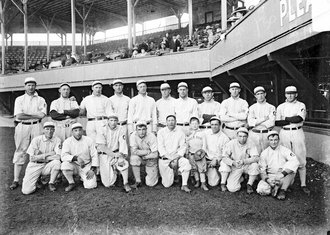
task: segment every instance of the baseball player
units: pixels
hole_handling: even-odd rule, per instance
[[[257,149],[252,143],[248,141],[248,130],[244,127],[242,127],[237,130],[237,138],[230,141],[225,145],[223,153],[223,158],[220,164],[219,170],[224,183],[227,179],[227,187],[228,191],[233,192],[239,191],[241,187],[241,183],[240,180],[243,173],[250,175],[247,184],[247,193],[250,194],[254,192],[252,186],[259,173],[258,169],[258,165],[259,157]]]
[[[71,135],[71,128],[72,124],[77,122],[76,118],[79,116],[79,106],[76,101],[69,98],[70,92],[70,86],[66,83],[62,83],[59,88],[60,98],[56,99],[57,100],[52,101],[50,108],[50,113],[49,113],[51,117],[54,121],[56,125],[55,131],[55,135],[59,137],[63,141]]]
[[[62,162],[61,167],[63,174],[69,183],[69,184],[65,189],[66,192],[73,190],[75,186],[73,175],[79,175],[83,182],[84,188],[88,189],[92,189],[97,187],[96,175],[96,171],[99,164],[98,154],[94,142],[94,140],[87,136],[83,136],[83,128],[80,123],[76,123],[72,125],[72,136],[68,138],[63,142],[63,146],[62,150],[61,157]]]
[[[13,182],[9,188],[13,190],[19,186],[19,179],[20,173],[25,162],[27,158],[26,150],[27,150],[32,139],[37,136],[41,134],[42,127],[40,122],[42,118],[46,115],[47,105],[44,98],[40,97],[36,91],[36,86],[37,84],[35,79],[31,77],[25,78],[25,94],[16,98],[14,106],[14,111],[15,121],[19,123],[17,125],[15,128],[15,135],[14,137],[16,149],[13,157],[14,171],[14,178]]]
[[[156,185],[158,182],[158,151],[157,140],[156,136],[152,133],[147,133],[147,125],[145,121],[139,121],[136,125],[136,131],[131,134],[130,139],[130,147],[131,151],[130,162],[135,180],[134,188],[138,188],[142,185],[141,181],[140,170],[142,164],[146,165],[145,166],[146,177],[145,180],[146,185],[151,187]]]
[[[159,172],[162,179],[162,183],[164,187],[169,187],[173,184],[174,180],[174,169],[181,173],[182,177],[182,185],[181,190],[189,193],[191,191],[187,185],[188,179],[190,174],[191,166],[188,159],[184,158],[186,151],[185,135],[180,129],[176,127],[176,119],[174,115],[169,115],[166,119],[167,127],[162,129],[158,132],[157,137],[159,156]],[[170,166],[171,161],[173,163],[171,167]],[[172,166],[175,165],[175,167]]]
[[[261,181],[259,183],[257,188],[257,192],[263,194],[269,194],[271,190],[273,197],[277,196],[277,199],[284,200],[286,196],[286,192],[289,186],[293,184],[295,175],[299,165],[299,162],[295,154],[289,149],[279,144],[279,136],[278,132],[274,131],[270,131],[268,134],[269,147],[267,148],[261,153],[259,162],[260,168]],[[267,183],[269,188],[273,188],[267,192],[264,192],[262,185],[267,185]],[[277,195],[277,189],[280,188],[280,190]]]
[[[128,193],[132,190],[128,184],[128,170],[129,164],[126,159],[128,155],[128,148],[126,138],[126,132],[123,127],[118,125],[118,115],[114,113],[109,115],[108,123],[105,132],[102,134],[97,136],[96,141],[100,164],[100,174],[102,183],[105,187],[109,187],[114,185],[117,179],[117,169],[123,177],[124,190]]]
[[[135,130],[135,126],[134,125],[140,120],[146,121],[148,126],[148,131],[156,133],[157,131],[157,116],[155,100],[151,97],[147,95],[147,86],[145,81],[144,80],[140,80],[136,82],[137,88],[139,94],[131,99],[129,104],[128,117],[128,124],[129,134],[130,134]]]
[[[194,186],[196,188],[200,187],[200,185],[203,190],[207,191],[209,190],[207,187],[205,174],[207,170],[206,167],[206,160],[205,158],[201,158],[196,161],[195,154],[198,150],[202,149],[203,145],[204,132],[198,128],[200,123],[198,117],[191,117],[190,119],[190,123],[191,133],[186,137],[187,149],[187,156],[191,165],[192,169],[191,168],[191,173],[193,173],[196,183]]]
[[[123,94],[123,88],[124,86],[122,80],[117,79],[119,80],[114,80],[113,83],[114,95],[109,98],[111,107],[111,111],[117,114],[118,116],[118,125],[122,126],[124,130],[126,130],[127,133],[127,123],[128,111],[130,99],[129,97]]]
[[[108,114],[112,112],[109,100],[106,96],[102,95],[102,83],[99,81],[94,81],[92,84],[92,94],[88,96],[83,99],[80,105],[80,115],[84,115],[87,110],[87,117],[86,134],[95,141],[96,135],[102,135],[104,128],[107,124]]]
[[[22,188],[22,194],[29,194],[33,193],[36,189],[36,184],[40,176],[50,175],[49,185],[49,190],[53,192],[56,190],[54,183],[59,172],[61,167],[60,155],[61,153],[61,141],[58,137],[54,136],[55,128],[55,124],[52,122],[45,122],[43,126],[43,135],[38,136],[33,139],[26,153],[30,156],[30,161],[26,168],[25,175],[23,179]]]
[[[203,145],[203,149],[206,153],[207,167],[207,172],[208,184],[211,186],[218,186],[220,179],[218,171],[218,168],[222,159],[224,146],[229,142],[229,138],[221,131],[221,120],[215,116],[210,119],[211,130],[207,129],[204,133]],[[225,191],[225,186],[226,180],[224,177],[221,181],[221,189]]]
[[[176,125],[180,127],[180,129],[184,132],[186,136],[189,134],[190,129],[189,124],[190,118],[194,116],[198,118],[198,104],[196,100],[192,98],[188,97],[188,87],[187,83],[181,81],[178,85],[178,89],[179,97],[180,98],[176,99],[175,106],[175,114],[177,122]]]
[[[228,98],[221,103],[220,116],[221,121],[225,124],[224,125],[223,132],[231,139],[233,139],[237,137],[236,133],[239,128],[245,126],[247,122],[248,107],[248,103],[244,100],[239,97],[240,89],[241,91],[240,86],[238,83],[234,82],[230,84],[229,91],[231,95],[232,96]]]
[[[276,115],[275,107],[267,102],[266,101],[266,92],[263,86],[259,86],[254,89],[255,97],[257,102],[251,106],[250,105],[248,116],[248,125],[252,128],[249,132],[249,139],[254,143],[258,150],[259,154],[268,147],[268,143],[267,136],[269,131],[274,127],[275,123],[275,113]]]
[[[201,119],[202,126],[200,127],[204,129],[211,128],[210,121],[211,118],[215,116],[219,115],[220,111],[220,103],[216,101],[214,101],[213,96],[213,90],[211,87],[207,86],[205,87],[204,87],[202,91],[202,95],[204,99],[203,103],[199,104],[198,107],[199,118]]]
[[[175,99],[170,95],[171,91],[170,85],[167,83],[163,83],[160,87],[162,98],[156,101],[156,106],[158,125],[158,130],[160,130],[162,128],[166,127],[166,117],[169,115],[174,115],[175,113],[174,109],[175,103]]]
[[[306,115],[306,107],[304,103],[298,101],[297,98],[298,95],[296,86],[289,86],[285,88],[285,93],[286,101],[277,107],[276,115],[276,119],[275,126],[281,126],[280,136],[281,144],[289,149],[294,152],[298,159],[300,163],[298,170],[300,178],[301,183],[301,187],[304,193],[308,195],[310,194],[310,190],[306,186],[306,154],[305,136],[302,128]]]

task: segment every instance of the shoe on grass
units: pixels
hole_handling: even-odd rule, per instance
[[[65,193],[66,192],[72,191],[75,187],[75,183],[73,183],[69,184],[65,189]]]
[[[191,191],[188,187],[187,185],[183,185],[181,188],[181,190],[185,192],[190,193]]]
[[[14,182],[8,187],[12,190],[16,189],[19,185],[20,184],[16,181],[12,181]]]
[[[281,189],[278,194],[277,197],[277,199],[281,200],[285,200],[286,196],[286,191],[282,189]]]
[[[310,195],[310,191],[306,186],[302,186],[301,188],[303,192],[309,196]]]
[[[132,190],[130,186],[127,184],[125,184],[124,187],[125,192],[128,193]]]
[[[53,183],[49,183],[48,186],[49,190],[52,192],[56,191],[56,188],[54,184]]]
[[[205,182],[203,182],[201,183],[201,187],[204,191],[208,191],[209,190]]]
[[[228,190],[225,184],[221,184],[220,188],[222,192],[224,192],[228,191]]]
[[[248,194],[252,194],[254,191],[251,185],[249,184],[247,184],[247,192]]]
[[[201,185],[199,180],[197,181],[196,182],[194,186],[195,188],[199,188],[200,186]]]

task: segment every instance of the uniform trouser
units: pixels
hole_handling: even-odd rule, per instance
[[[73,171],[74,176],[75,175],[79,175],[80,176],[82,181],[83,181],[84,188],[89,189],[96,188],[97,186],[96,176],[94,175],[91,179],[87,179],[86,174],[91,168],[92,166],[91,162],[83,167],[85,168],[81,168],[78,164],[71,162],[64,161],[66,162],[62,162],[61,166],[61,170],[64,171]]]
[[[25,175],[23,179],[22,188],[22,193],[25,194],[29,194],[33,193],[36,189],[36,183],[40,175],[47,176],[45,175],[57,174],[61,167],[61,163],[60,160],[53,160],[47,163],[41,163],[29,162],[26,168]]]
[[[13,159],[13,163],[19,165],[23,165],[26,161],[26,152],[33,138],[41,134],[41,132],[42,128],[40,123],[35,124],[31,125],[27,125],[20,123],[15,127],[15,133],[14,138],[16,149],[14,153]]]
[[[305,137],[304,133],[302,129],[296,130],[286,130],[282,129],[280,132],[280,141],[282,145],[288,148],[296,155],[298,159],[300,164],[299,168],[305,168],[306,164],[306,157],[307,153],[306,152]]]
[[[237,135],[237,130],[235,130],[229,129],[225,127],[224,126],[223,131],[229,138],[230,139],[236,139]]]
[[[174,170],[168,166],[171,160],[167,160],[159,159],[159,172],[162,179],[162,183],[164,187],[169,187],[173,184],[174,180]],[[178,161],[178,171],[181,173],[182,177],[182,185],[187,185],[187,183],[189,176],[191,168],[191,166],[188,159],[181,157]]]
[[[56,121],[55,136],[59,137],[60,138],[62,142],[66,139],[71,136],[72,130],[71,131],[72,125],[72,124],[76,122],[76,120],[74,119],[60,121]]]
[[[218,171],[216,167],[211,167],[209,164],[211,161],[205,158],[202,159],[198,161],[195,161],[192,154],[189,154],[189,160],[192,168],[191,171],[196,172],[197,172],[200,174],[206,174],[207,178],[208,184],[213,187],[218,185],[220,180],[220,177]],[[201,182],[205,182],[206,181],[202,179],[202,177],[201,176]]]
[[[87,121],[86,128],[86,135],[91,138],[95,141],[97,137],[97,136],[101,136],[105,133],[106,129],[107,121],[106,119],[102,120],[97,120]]]
[[[249,137],[248,137],[257,148],[259,154],[270,145],[269,144],[267,137],[268,133],[257,133],[250,130],[249,133]]]
[[[285,177],[280,180],[279,185],[282,187],[280,188],[286,191],[288,187],[294,183],[295,173],[292,173],[285,176]],[[271,180],[275,180],[276,176],[276,174],[268,174],[269,179]]]
[[[105,187],[109,187],[114,185],[117,179],[117,170],[122,174],[123,180],[124,185],[128,183],[128,164],[127,160],[123,159],[124,158],[120,159],[121,162],[122,161],[126,167],[125,166],[123,170],[118,164],[119,161],[107,155],[103,154],[101,154],[100,156],[99,154],[100,168],[100,172],[101,180],[103,184]]]
[[[140,168],[142,164],[145,165],[146,176],[145,181],[146,185],[151,187],[156,185],[158,181],[159,178],[158,173],[158,168],[157,159],[142,160],[141,157],[140,157],[136,155],[131,155],[130,159],[130,163],[132,166],[133,167],[138,167]]]
[[[240,168],[235,168],[237,167],[227,165],[227,164],[222,161],[221,160],[219,171],[222,172],[230,172],[227,181],[227,185],[228,191],[233,192],[239,191],[241,187],[241,184],[240,179],[242,175],[243,174],[247,174],[250,176],[256,176],[260,173],[258,169],[259,167],[257,163],[252,163],[248,165],[246,165]]]

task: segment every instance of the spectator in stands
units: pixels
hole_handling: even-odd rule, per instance
[[[77,63],[77,59],[76,61],[75,57],[71,56],[71,54],[72,53],[68,52],[67,51],[66,56],[62,61],[62,66],[71,66],[73,64]]]
[[[171,36],[170,38],[168,31],[165,35],[166,39],[167,44],[166,42],[166,48],[170,48],[170,46]]]
[[[145,48],[142,47],[141,49],[141,53],[138,53],[136,57],[143,57],[148,55],[148,54],[145,49]]]
[[[178,50],[179,48],[180,50],[181,44],[179,40],[178,42],[178,37],[180,37],[180,35],[174,35],[173,34],[172,39],[169,44],[170,46],[170,51],[173,52],[177,52]]]
[[[228,25],[228,30],[235,25],[237,20],[239,20],[239,18],[235,16],[231,16],[227,21]]]
[[[234,16],[238,18],[239,19],[243,18],[244,16],[248,11],[245,6],[240,7],[236,8],[232,13],[231,16]]]
[[[139,48],[135,47],[133,49],[132,57],[130,58],[135,58],[139,56],[137,56],[138,54],[138,49]]]
[[[195,45],[198,45],[198,41],[200,36],[199,33],[199,29],[200,28],[196,27],[194,32],[193,35],[193,41]]]
[[[162,43],[163,45],[164,43],[165,48],[169,48],[169,42],[167,38],[168,37],[163,37],[162,42],[161,40],[160,47]]]
[[[208,41],[208,46],[209,46],[213,45],[214,41],[213,29],[212,27],[208,25],[207,27],[206,25],[206,29]]]

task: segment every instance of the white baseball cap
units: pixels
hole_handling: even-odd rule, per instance
[[[219,117],[215,116],[213,116],[212,118],[211,116],[210,122],[214,120],[218,120],[221,124],[221,121]]]
[[[119,79],[117,79],[113,81],[112,85],[118,84],[119,83],[123,84],[123,81]]]
[[[267,138],[269,138],[269,136],[275,135],[279,136],[279,133],[277,131],[273,130],[271,131],[269,131],[267,135]]]
[[[240,88],[240,87],[239,83],[235,82],[234,82],[230,84],[229,88],[234,88],[235,87]]]
[[[51,127],[55,128],[55,124],[52,122],[45,122],[43,126],[43,128],[50,127]]]
[[[82,124],[78,123],[74,123],[71,128],[72,130],[78,128],[83,128]]]
[[[213,89],[211,87],[207,86],[202,89],[202,93],[211,91],[212,93]]]
[[[111,118],[116,118],[118,121],[118,115],[115,113],[110,113],[108,116],[109,120]]]
[[[244,127],[240,127],[237,131],[237,135],[240,131],[241,132],[248,134],[248,129]]]
[[[297,93],[297,88],[294,86],[289,86],[285,88],[285,93]]]
[[[37,84],[35,78],[31,77],[26,77],[28,78],[25,78],[24,84],[30,83],[34,83]]]
[[[147,122],[143,120],[139,120],[136,124],[136,126],[147,126]]]
[[[60,88],[63,86],[69,86],[67,87],[71,88],[69,84],[67,83],[61,83],[59,87]]]
[[[167,83],[163,83],[162,85],[161,83],[160,90],[166,89],[170,89],[170,85]]]
[[[103,85],[101,82],[102,81],[95,81],[92,83],[92,87],[98,84]]]
[[[183,87],[189,88],[188,87],[188,86],[186,82],[181,82],[178,84],[178,88]]]
[[[146,83],[146,81],[144,80],[138,80],[136,83],[137,87],[138,86],[142,83]]]
[[[265,91],[264,87],[260,86],[256,87],[254,90],[254,94],[255,94],[260,91],[266,92]]]

